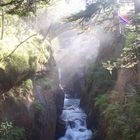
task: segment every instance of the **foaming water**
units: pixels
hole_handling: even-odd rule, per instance
[[[58,139],[61,140],[90,140],[92,137],[92,131],[87,129],[86,121],[86,117],[87,117],[85,113],[83,111],[79,106],[80,102],[80,99],[67,98],[67,96],[65,96],[64,105],[63,114],[62,112],[61,118],[64,122],[65,120],[66,130],[65,135],[62,137]]]

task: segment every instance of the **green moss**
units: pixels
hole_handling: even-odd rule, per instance
[[[6,73],[23,73],[23,72],[28,70],[29,69],[28,58],[25,58],[24,56],[17,54],[12,55],[9,59],[8,57],[6,61],[5,62],[6,64],[5,69]]]
[[[43,89],[47,87],[48,78],[45,76],[43,77],[42,77],[38,79],[37,80],[36,82],[38,86],[39,84]]]

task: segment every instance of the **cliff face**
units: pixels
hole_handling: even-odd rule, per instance
[[[8,71],[2,68],[3,73],[4,72],[6,76],[0,74],[0,77],[3,77],[0,82],[1,93],[0,100],[0,126],[3,131],[0,134],[0,138],[11,140],[39,140],[55,140],[56,122],[58,117],[61,113],[63,107],[63,103],[64,95],[59,86],[58,70],[50,47],[46,47],[49,55],[46,58],[47,61],[40,65],[34,70],[31,69],[31,66],[26,68],[20,72],[16,69],[20,65],[13,65],[13,67],[9,66]],[[29,62],[32,66],[34,62],[38,65],[35,60],[37,58],[32,58]],[[8,130],[8,131],[3,128],[4,124]],[[13,78],[13,74],[15,75]],[[7,132],[6,134],[5,136],[5,132]],[[20,64],[23,65],[25,64]],[[8,82],[8,87],[7,85]]]
[[[88,127],[93,130],[95,137],[94,139],[101,140],[136,140],[140,139],[139,123],[140,111],[139,82],[139,73],[138,64],[133,65],[133,60],[130,56],[128,61],[127,58],[124,54],[125,52],[124,49],[122,53],[121,52],[123,45],[123,38],[118,36],[110,40],[112,41],[106,40],[103,44],[101,41],[101,46],[99,52],[96,62],[90,68],[86,76],[86,80],[85,91],[81,99],[81,105],[87,114],[88,117],[87,120]],[[111,63],[118,58],[117,61],[121,66],[117,65],[111,72]],[[110,60],[108,69],[105,69],[102,63],[109,60]],[[128,46],[127,41],[131,39],[126,37],[125,46],[125,50]],[[122,63],[118,60],[121,60],[124,59]],[[132,66],[128,67],[126,66],[127,64]],[[120,57],[120,53],[123,56],[125,57]],[[133,56],[131,51],[130,53],[132,57]]]
[[[52,59],[48,65],[49,65],[49,70],[47,73],[46,78],[47,76],[47,81],[44,81],[44,88],[42,88],[41,83],[40,85],[42,79],[37,79],[39,80],[35,81],[35,86],[34,91],[35,99],[36,103],[32,106],[32,118],[33,122],[31,134],[30,139],[39,140],[53,140],[55,139],[56,127],[57,120],[60,115],[63,108],[64,95],[63,91],[59,88],[59,84],[58,73],[56,67],[56,65],[54,59]]]
[[[114,70],[111,75],[108,70],[106,70],[102,67],[102,63],[108,60],[112,60],[118,57],[119,57],[120,54],[122,50],[124,41],[122,36],[118,36],[112,35],[114,37],[110,38],[107,36],[109,35],[105,35],[100,41],[100,47],[98,56],[95,62],[89,69],[86,76],[85,77],[85,90],[81,98],[81,105],[82,107],[85,111],[87,115],[87,124],[90,129],[93,130],[93,131],[95,135],[95,139],[99,140],[103,140],[105,138],[106,132],[106,122],[101,114],[101,110],[95,104],[97,97],[105,93],[109,93],[114,88],[114,84],[117,79],[117,71]]]
[[[42,91],[42,93],[38,94],[39,98],[36,97],[36,99],[41,106],[40,106],[42,109],[42,111],[37,110],[37,108],[32,108],[32,121],[33,123],[31,131],[31,135],[29,139],[40,140],[53,140],[55,139],[56,127],[57,119],[59,116],[60,115],[63,103],[63,98],[62,91],[51,92],[46,90],[45,89],[44,94]],[[41,95],[39,95],[42,94],[43,93],[43,96]],[[59,95],[59,99],[58,97]],[[58,102],[59,100],[59,104]]]

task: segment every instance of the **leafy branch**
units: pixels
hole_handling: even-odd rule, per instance
[[[0,7],[1,7],[5,8],[5,12],[9,14],[16,14],[20,16],[22,16],[26,15],[31,12],[34,13],[36,12],[36,5],[40,3],[45,5],[46,4],[50,4],[48,3],[52,0],[11,0],[8,2],[4,2],[4,0],[0,0]]]
[[[1,62],[4,58],[5,59],[11,56],[20,46],[31,38],[37,35],[37,34],[37,33],[30,36],[18,44],[12,52],[5,57],[0,60]]]

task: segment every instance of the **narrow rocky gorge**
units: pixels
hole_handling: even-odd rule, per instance
[[[7,0],[1,0],[0,3],[0,140],[140,140],[140,1],[138,0],[85,0]]]
[[[15,71],[15,74],[14,81],[19,81],[19,84],[17,87],[14,85],[7,86],[11,88],[2,87],[4,86],[2,84],[1,87],[1,92],[4,89],[8,90],[4,92],[0,99],[0,121],[3,122],[7,123],[9,126],[12,122],[13,128],[14,129],[15,124],[17,128],[21,128],[21,139],[26,137],[29,140],[46,140],[46,138],[49,138],[49,140],[54,140],[55,138],[56,126],[57,120],[61,113],[63,108],[64,96],[64,92],[60,89],[59,84],[58,70],[56,64],[51,51],[50,53],[50,57],[47,63],[43,66],[43,70],[39,70],[30,76],[30,80],[29,78],[28,73],[26,75],[18,73],[18,71]],[[10,80],[14,80],[11,78],[5,78],[3,75],[2,83],[6,83]],[[9,134],[10,140],[15,139],[15,138],[19,140],[20,136],[16,138],[13,134]],[[28,80],[23,81],[23,79],[27,79]],[[16,68],[14,65],[13,70]],[[18,132],[17,130],[17,134],[18,136]],[[10,76],[10,73],[6,73],[9,74]],[[19,78],[22,77],[22,79]]]

